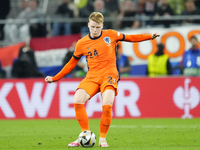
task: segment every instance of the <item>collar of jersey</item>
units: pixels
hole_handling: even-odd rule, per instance
[[[93,38],[90,36],[90,32],[89,34],[89,38],[92,40],[95,40],[101,37],[102,33],[102,30],[100,36]]]

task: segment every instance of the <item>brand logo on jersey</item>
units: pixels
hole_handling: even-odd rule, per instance
[[[110,46],[111,41],[110,37],[104,37],[104,38],[105,43],[109,44],[106,46]]]
[[[87,47],[87,49],[89,49],[93,46],[89,46],[91,47]]]

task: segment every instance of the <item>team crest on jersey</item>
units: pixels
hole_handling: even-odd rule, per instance
[[[110,37],[104,37],[104,38],[105,43],[109,44],[106,46],[110,46],[111,41]]]

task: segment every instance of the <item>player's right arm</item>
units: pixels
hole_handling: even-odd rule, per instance
[[[65,65],[61,71],[53,77],[49,76],[46,77],[45,80],[47,83],[55,82],[59,80],[72,71],[75,67],[79,60],[80,59],[77,59],[73,57],[72,57],[69,62]]]
[[[59,80],[65,76],[73,70],[77,64],[82,55],[81,46],[79,43],[81,42],[77,42],[76,49],[73,56],[70,60],[63,68],[60,72],[53,77],[49,76],[48,76],[45,78],[45,82],[49,83],[58,81]]]

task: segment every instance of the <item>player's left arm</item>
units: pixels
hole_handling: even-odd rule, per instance
[[[131,34],[133,35],[123,34],[122,33],[115,31],[117,30],[110,30],[110,32],[112,32],[113,37],[116,41],[120,41],[135,42],[139,42],[148,40],[152,40],[160,36],[161,35],[156,32],[152,34]]]
[[[155,33],[151,34],[137,34],[133,35],[135,34],[130,35],[126,34],[124,36],[124,41],[131,42],[139,42],[148,40],[152,40],[160,36],[156,31]]]

